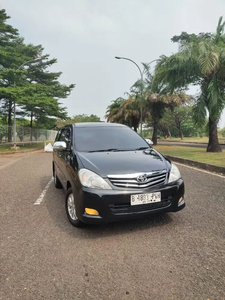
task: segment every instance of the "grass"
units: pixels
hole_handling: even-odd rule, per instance
[[[207,137],[184,137],[183,140],[180,138],[166,138],[168,139],[160,138],[159,142],[160,141],[168,141],[185,142],[202,143],[208,143],[209,138]],[[219,143],[221,144],[225,144],[225,137],[219,136],[218,139],[219,139]]]
[[[21,144],[17,145],[18,149],[16,150],[12,148],[14,146],[10,145],[0,145],[0,153],[5,153],[3,154],[10,153],[18,153],[22,151],[36,150],[43,149],[44,149],[44,143],[42,142],[38,143]]]
[[[154,146],[154,148],[163,154],[166,155],[174,156],[200,162],[212,164],[220,166],[225,166],[225,151],[224,151],[220,153],[210,153],[206,152],[206,150],[198,148],[187,147],[167,145],[156,145],[158,146]]]
[[[174,156],[188,159],[201,162],[212,164],[220,166],[225,166],[225,150],[221,153],[207,153],[205,149],[195,148],[191,147],[187,147],[168,145],[156,145],[158,146],[154,146],[154,148],[163,154],[166,155]],[[12,145],[0,145],[0,154],[3,153],[18,153],[22,151],[36,150],[40,149],[44,149],[44,142],[39,142],[41,143],[23,144],[19,145],[19,149],[17,150],[11,149]]]

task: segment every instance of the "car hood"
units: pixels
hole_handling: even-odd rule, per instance
[[[104,177],[108,175],[125,174],[144,172],[149,172],[157,170],[168,169],[168,165],[164,157],[156,151],[152,149],[151,151],[147,150],[137,151],[130,151],[108,152],[94,152],[90,153],[86,152],[77,152],[78,156],[84,168],[88,169]]]

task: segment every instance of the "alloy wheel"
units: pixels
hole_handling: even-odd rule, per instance
[[[68,212],[71,219],[74,220],[74,221],[78,219],[77,215],[76,214],[76,210],[74,201],[74,197],[72,193],[68,196],[67,208],[68,206]]]

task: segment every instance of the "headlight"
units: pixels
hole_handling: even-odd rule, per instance
[[[78,173],[80,181],[83,186],[98,189],[112,189],[106,181],[101,177],[95,173],[89,170],[85,169],[80,169]]]
[[[169,177],[169,181],[168,182],[170,183],[175,181],[181,178],[181,175],[179,170],[175,164],[172,164]]]

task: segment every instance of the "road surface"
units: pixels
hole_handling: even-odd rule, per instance
[[[147,219],[116,223],[102,226],[87,226],[81,229],[74,228],[67,220],[64,205],[64,191],[54,189],[51,174],[51,153],[34,153],[20,155],[0,156],[0,299],[4,300],[49,299],[55,300],[98,299],[177,300],[225,300],[225,178],[183,166],[179,166],[186,184],[186,208],[180,212],[157,216]]]

